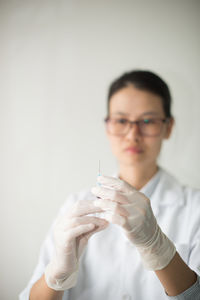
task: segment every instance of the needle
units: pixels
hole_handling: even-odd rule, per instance
[[[100,159],[99,161],[98,172],[98,176],[102,175],[100,173]],[[100,186],[102,185],[100,183],[96,183]]]
[[[98,176],[102,175],[100,173],[100,159],[99,161],[99,165],[98,172]]]

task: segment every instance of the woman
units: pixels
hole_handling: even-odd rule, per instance
[[[200,214],[199,210],[200,192],[189,188],[183,187],[169,174],[158,166],[157,161],[163,141],[170,137],[174,122],[171,112],[171,98],[169,90],[165,82],[158,76],[151,72],[137,70],[123,75],[111,84],[108,96],[108,114],[105,120],[107,136],[110,142],[113,153],[119,163],[119,172],[117,177],[99,176],[97,180],[99,184],[90,191],[85,191],[75,195],[71,195],[63,207],[43,245],[38,265],[28,286],[19,299],[28,299],[30,292],[30,300],[39,299],[70,299],[93,300],[134,299],[138,300],[149,299],[200,299],[200,282],[198,273],[200,265]]]

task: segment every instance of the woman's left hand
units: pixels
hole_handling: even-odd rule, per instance
[[[116,178],[105,176],[98,176],[97,182],[101,185],[92,188],[92,193],[99,198],[96,199],[94,204],[104,210],[105,214],[104,218],[111,223],[119,225],[124,229],[126,234],[129,239],[138,249],[146,267],[153,270],[158,270],[164,268],[171,260],[175,254],[176,250],[172,242],[167,238],[158,225],[152,210],[149,199],[142,193],[138,191],[126,182]]]

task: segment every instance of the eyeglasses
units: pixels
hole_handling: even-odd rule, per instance
[[[161,133],[163,126],[164,123],[168,123],[169,122],[169,118],[161,119],[163,118],[150,118],[134,121],[130,121],[124,118],[116,118],[108,117],[103,121],[105,121],[107,130],[111,135],[119,136],[123,136],[127,134],[133,124],[137,124],[140,134],[144,136],[148,136],[152,137],[159,136]]]

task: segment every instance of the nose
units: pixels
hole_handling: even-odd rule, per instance
[[[139,127],[137,123],[132,123],[130,127],[128,133],[127,131],[126,137],[132,140],[135,138],[139,139],[137,138],[141,137],[141,135]]]

